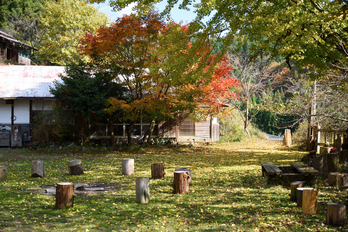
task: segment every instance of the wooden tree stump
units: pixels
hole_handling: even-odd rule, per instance
[[[305,214],[315,214],[317,213],[317,209],[318,191],[313,189],[309,190],[310,189],[305,189],[304,191],[303,189],[302,202],[302,213]]]
[[[298,207],[302,207],[302,203],[303,193],[304,190],[315,190],[312,188],[304,187],[301,187],[297,188],[297,195],[296,193],[297,197],[297,205]]]
[[[185,171],[175,171],[174,174],[174,183],[173,185],[174,189],[173,193],[176,194],[184,194],[189,193],[189,181],[190,177],[189,172]]]
[[[125,175],[134,175],[134,159],[123,159],[122,162],[122,174]]]
[[[152,179],[160,179],[164,178],[165,173],[164,170],[164,163],[155,163],[151,165],[151,169]]]
[[[338,172],[330,172],[328,178],[328,184],[331,186],[335,186],[336,184],[337,175],[341,174]]]
[[[291,183],[290,182],[291,194],[291,201],[296,202],[297,200],[297,188],[302,187],[304,186],[305,182],[306,181],[296,181]]]
[[[291,130],[289,129],[285,129],[285,131],[283,141],[283,145],[289,147],[292,145]]]
[[[346,212],[346,208],[345,204],[337,203],[328,203],[327,206],[326,222],[328,225],[339,226],[344,226],[345,222]]]
[[[62,209],[66,208],[73,207],[74,193],[74,185],[73,183],[65,182],[60,182],[62,183],[57,183],[56,190],[56,204],[55,208],[58,209]]]
[[[181,167],[183,168],[178,168],[174,170],[177,171],[183,171],[188,172],[190,177],[189,180],[189,184],[192,184],[192,171],[189,169],[185,167]]]
[[[31,176],[34,177],[41,177],[41,178],[45,176],[45,174],[44,161],[37,160],[33,160],[32,163],[32,167]]]
[[[84,174],[82,166],[82,161],[80,160],[73,160],[68,162],[69,172],[70,175],[79,175]]]
[[[348,178],[347,174],[343,173],[338,173],[336,176],[336,186],[339,190],[342,187],[347,187],[348,185]]]
[[[0,180],[4,180],[7,179],[7,167],[5,166],[0,166]]]
[[[136,203],[144,204],[148,204],[150,200],[150,193],[149,182],[149,178],[137,178],[136,181]]]

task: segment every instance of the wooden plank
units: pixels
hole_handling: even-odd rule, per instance
[[[283,172],[276,166],[271,162],[265,162],[260,164],[262,165],[262,166],[269,175],[278,175]]]
[[[312,167],[308,165],[303,163],[304,162],[295,162],[291,163],[291,166],[295,168],[302,174],[306,176],[311,175],[317,175],[320,173],[317,170]]]

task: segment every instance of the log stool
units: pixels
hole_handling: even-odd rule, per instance
[[[77,175],[84,174],[82,166],[82,164],[81,160],[73,160],[68,162],[69,172],[70,175]]]
[[[291,194],[291,201],[296,202],[297,200],[297,188],[302,187],[304,186],[305,182],[306,181],[296,181],[291,183],[290,182]]]
[[[296,193],[297,197],[297,202],[296,200],[297,204],[297,207],[302,207],[302,203],[303,193],[304,190],[313,190],[313,188],[304,187],[301,187],[297,188],[297,195]]]
[[[150,193],[149,182],[149,178],[137,178],[136,181],[136,203],[144,204],[148,204],[150,199]]]
[[[0,180],[4,180],[7,179],[7,167],[5,166],[0,166]]]
[[[164,163],[155,163],[151,165],[151,173],[152,179],[160,179],[164,178],[165,173],[164,170]]]
[[[317,207],[318,191],[313,189],[305,189],[304,191],[303,189],[302,202],[302,213],[305,214],[316,214],[317,212]]]
[[[122,162],[122,174],[125,175],[134,175],[134,159],[123,159]]]
[[[173,193],[176,194],[184,194],[189,193],[189,181],[190,177],[189,172],[185,171],[175,171],[174,174],[174,183],[173,185],[174,189]]]
[[[328,225],[339,226],[343,226],[345,223],[346,212],[346,208],[345,204],[337,203],[327,203],[327,207],[326,222]]]
[[[192,171],[189,169],[185,167],[181,167],[183,168],[178,168],[174,170],[177,171],[183,171],[188,172],[190,177],[189,180],[189,184],[192,184]]]
[[[32,167],[31,176],[34,177],[41,177],[41,178],[45,176],[44,163],[44,161],[37,160],[33,160],[32,163]]]
[[[60,182],[62,183],[57,183],[56,190],[56,204],[55,208],[58,209],[62,209],[66,208],[73,207],[74,193],[74,187],[73,183],[67,182]]]

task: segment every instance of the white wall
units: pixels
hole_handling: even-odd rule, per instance
[[[0,124],[11,124],[11,104],[5,104],[5,100],[0,100]]]
[[[30,117],[29,108],[30,110],[29,104],[29,100],[14,100],[14,114],[16,117],[16,121],[14,121],[14,124],[29,124],[30,122]],[[0,100],[0,123],[3,124],[11,124],[11,104],[5,104],[5,100]]]

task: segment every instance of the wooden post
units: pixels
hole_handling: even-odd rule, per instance
[[[57,183],[56,190],[56,209],[61,209],[68,208],[73,206],[74,194],[74,187],[73,183],[67,182],[60,182],[62,183]]]
[[[151,165],[151,169],[152,179],[160,179],[164,178],[165,173],[164,170],[164,163],[155,163]]]
[[[136,203],[144,204],[148,204],[150,199],[150,193],[149,182],[149,178],[137,178],[136,181]]]
[[[297,188],[305,186],[304,185],[305,181],[297,181],[290,183],[291,193],[291,201],[296,202],[297,200]]]
[[[189,169],[185,167],[181,167],[183,168],[178,168],[174,170],[177,171],[184,171],[189,173],[189,178],[190,176],[189,180],[189,184],[192,184],[192,171]]]
[[[289,129],[285,129],[285,131],[283,141],[283,145],[289,147],[292,145],[291,130]]]
[[[327,203],[327,207],[326,222],[328,225],[339,226],[344,226],[345,222],[346,212],[346,208],[345,204],[337,203]]]
[[[5,166],[0,166],[0,180],[4,180],[7,179],[7,167]]]
[[[122,162],[122,174],[125,175],[134,175],[134,159],[123,159]]]
[[[77,175],[84,174],[82,166],[82,164],[81,160],[73,160],[68,162],[69,172],[70,175]]]
[[[304,191],[303,189],[302,202],[302,213],[305,214],[316,214],[317,210],[317,203],[318,195],[318,191],[313,189],[309,190],[310,189],[305,189]]]
[[[33,160],[32,163],[32,167],[31,176],[34,177],[41,177],[41,178],[45,176],[44,161],[37,160]]]
[[[303,192],[305,189],[308,190],[313,190],[313,188],[304,187],[301,187],[297,188],[297,205],[298,207],[302,207],[302,204]]]
[[[327,154],[327,175],[331,172],[338,172],[339,170],[339,153],[337,152],[335,153],[331,153]]]
[[[345,187],[348,186],[348,176],[344,173],[338,173],[336,176],[336,186],[339,190],[341,187]]]
[[[175,171],[174,174],[174,185],[173,183],[174,190],[174,194],[184,194],[189,193],[189,181],[190,177],[189,172],[185,171]]]
[[[330,172],[328,178],[328,184],[331,186],[335,186],[336,184],[337,175],[341,173],[338,172]]]

